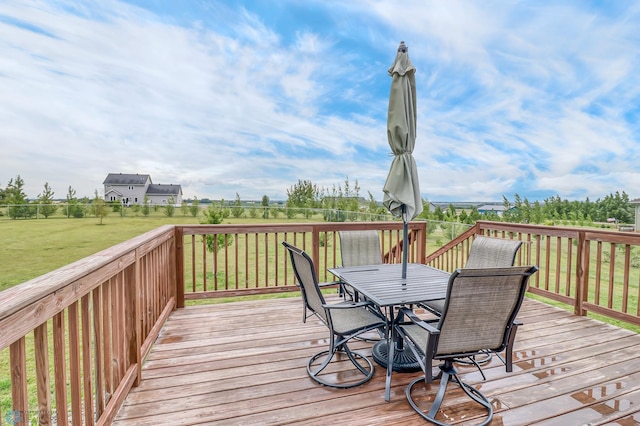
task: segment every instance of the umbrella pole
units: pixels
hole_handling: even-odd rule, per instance
[[[404,203],[402,206],[403,230],[403,235],[402,258],[402,279],[406,279],[407,266],[408,260],[408,224],[406,218],[406,206]]]

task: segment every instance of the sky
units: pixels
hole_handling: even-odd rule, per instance
[[[101,193],[107,173],[148,173],[155,184],[181,184],[184,198],[260,200],[265,194],[272,200],[287,200],[287,190],[303,179],[328,190],[357,182],[362,196],[380,200],[392,158],[387,136],[387,112],[391,79],[388,73],[400,41],[405,41],[416,70],[417,106],[417,138],[414,152],[422,197],[430,201],[500,201],[518,196],[533,201],[555,196],[582,201],[624,191],[633,199],[640,195],[640,1],[467,0],[279,0],[99,0],[1,0],[0,5],[0,188],[20,175],[28,198],[37,198],[47,182],[58,198],[65,198],[70,186],[81,197]]]

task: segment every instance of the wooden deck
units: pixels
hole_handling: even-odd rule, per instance
[[[384,402],[384,369],[376,365],[376,374],[371,381],[357,388],[340,390],[319,386],[308,378],[305,367],[308,357],[326,346],[327,328],[313,320],[303,325],[300,298],[288,298],[191,307],[178,310],[171,315],[144,365],[142,383],[129,394],[114,423],[118,425],[246,424],[424,424],[423,420],[409,407],[404,394],[406,384],[419,373],[393,373],[391,402]],[[486,382],[473,367],[462,367],[465,381],[476,384],[492,401],[495,408],[494,425],[562,425],[603,424],[640,425],[640,335],[563,311],[535,301],[526,300],[518,317],[526,324],[518,331],[513,373],[506,373],[503,365],[496,358],[485,368]],[[448,393],[443,409],[450,421],[461,424],[474,424],[474,415],[482,414],[457,391]],[[371,343],[359,342],[353,346],[370,347]],[[432,386],[429,393],[434,394],[438,386]]]

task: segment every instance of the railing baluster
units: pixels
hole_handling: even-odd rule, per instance
[[[35,364],[38,408],[39,414],[39,425],[51,425],[51,409],[50,386],[49,344],[47,328],[47,322],[45,322],[34,329],[34,342]]]
[[[82,424],[82,411],[80,389],[81,385],[80,368],[80,350],[78,318],[78,303],[76,301],[68,307],[69,360],[69,365],[71,405],[72,424]]]
[[[68,424],[67,409],[67,384],[65,336],[64,311],[61,311],[53,317],[53,339],[55,371],[54,375],[55,389],[55,394],[56,416],[57,425],[64,426]]]
[[[12,408],[17,415],[13,416],[17,420],[21,420],[15,424],[27,424],[26,413],[28,413],[27,373],[26,360],[26,351],[25,338],[23,337],[11,344],[10,349],[11,382],[12,390]]]
[[[103,284],[102,303],[101,311],[103,315],[102,319],[103,335],[101,336],[103,347],[104,390],[104,394],[105,408],[108,403],[114,391],[113,384],[113,366],[111,353],[112,349],[111,338],[111,324],[112,324],[110,304],[111,294],[111,279]]]
[[[566,266],[565,273],[565,291],[564,293],[568,298],[571,294],[571,279],[572,275],[573,255],[573,244],[574,238],[567,238],[567,253],[565,257]]]
[[[631,248],[629,244],[625,244],[625,252],[624,261],[622,291],[623,291],[622,300],[622,304],[621,311],[627,314],[628,310],[629,282],[629,277],[631,265]]]
[[[93,310],[93,331],[94,351],[95,373],[95,389],[96,413],[98,417],[105,411],[105,401],[104,394],[105,390],[104,379],[104,365],[103,361],[104,357],[104,352],[102,318],[102,309],[103,309],[101,293],[102,285],[93,290],[92,294]]]
[[[613,307],[614,295],[614,280],[615,274],[616,252],[616,243],[610,243],[610,263],[608,284],[608,292],[607,307],[611,309]]]
[[[91,335],[90,304],[90,293],[82,297],[80,305],[81,313],[82,358],[83,390],[84,397],[83,401],[84,409],[84,416],[85,424],[89,426],[94,424],[94,414],[93,383],[91,364],[92,355],[91,350],[92,346]]]

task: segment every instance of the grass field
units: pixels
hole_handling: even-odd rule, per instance
[[[160,212],[155,212],[148,216],[118,216],[114,213],[104,218],[101,225],[99,218],[68,218],[57,215],[48,219],[11,220],[5,217],[0,222],[0,291],[29,280],[156,228],[165,224],[200,224],[200,218],[182,214],[177,209],[175,217],[168,217]],[[223,223],[242,224],[297,222],[321,222],[324,218],[319,214],[308,219],[298,216],[288,221],[284,216],[274,219],[244,218],[228,218]]]
[[[167,223],[198,223],[197,219],[190,217],[143,217],[124,218],[114,217],[105,217],[101,226],[97,218],[69,219],[65,218],[29,220],[0,220],[0,291],[51,271]]]

